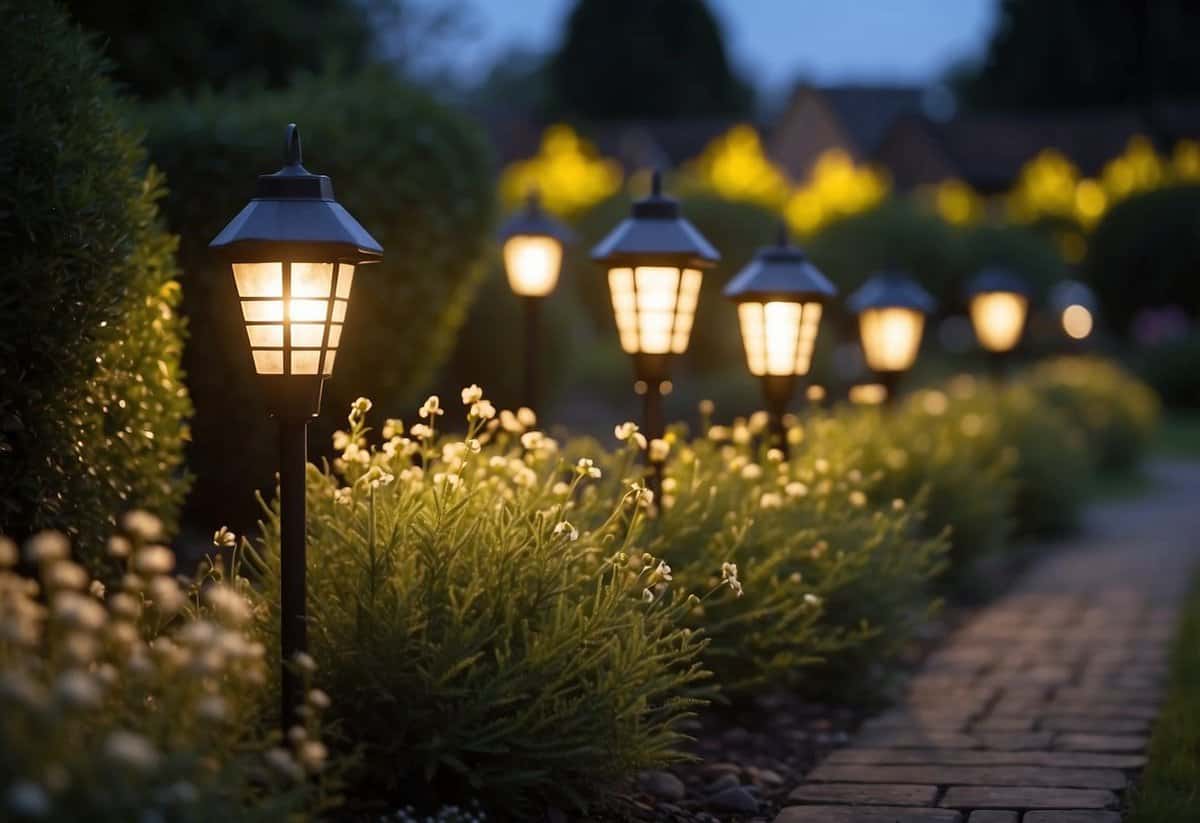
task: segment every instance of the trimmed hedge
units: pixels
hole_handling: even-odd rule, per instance
[[[157,206],[165,190],[160,173],[144,169],[145,154],[137,137],[120,120],[118,99],[94,41],[75,27],[57,5],[33,0],[2,0],[0,14],[5,21],[0,69],[0,282],[0,530],[18,537],[48,526],[67,530],[83,558],[97,559],[116,512],[139,506],[153,509],[172,522],[187,486],[179,471],[191,408],[180,370],[183,324],[174,312],[179,296],[174,256],[176,239],[163,230]]]
[[[478,128],[380,67],[354,76],[303,76],[282,92],[259,91],[238,97],[208,95],[192,100],[177,99],[142,109],[151,154],[173,181],[166,208],[171,224],[182,236],[180,254],[193,341],[187,353],[189,381],[198,411],[189,463],[198,480],[188,506],[192,518],[207,526],[218,521],[241,527],[255,522],[254,491],[273,483],[275,428],[265,415],[245,344],[232,278],[207,249],[208,242],[251,196],[256,174],[275,171],[281,164],[284,127],[291,120],[300,124],[309,169],[332,176],[337,198],[377,238],[385,249],[383,262],[364,269],[356,279],[338,368],[326,387],[324,409],[344,408],[357,393],[368,392],[382,401],[401,405],[426,383],[449,352],[473,294],[489,244],[494,200],[489,152]],[[318,422],[312,443],[325,442],[327,422]]]

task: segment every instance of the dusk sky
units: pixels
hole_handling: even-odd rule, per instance
[[[709,0],[709,4],[722,20],[734,62],[759,88],[775,92],[801,76],[820,82],[924,82],[938,77],[952,62],[981,53],[994,24],[996,0]],[[471,47],[457,50],[451,61],[463,79],[473,79],[490,65],[495,56],[515,44],[546,50],[554,47],[565,15],[572,6],[571,0],[465,0],[477,35]]]

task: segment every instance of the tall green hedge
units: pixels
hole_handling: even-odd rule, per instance
[[[135,506],[149,508],[172,520],[186,486],[179,475],[190,405],[180,372],[183,325],[174,312],[179,296],[174,257],[176,239],[162,229],[157,204],[164,191],[161,174],[145,170],[145,155],[135,134],[123,125],[106,64],[90,38],[73,25],[57,4],[36,0],[0,0],[0,32],[0,175],[0,279],[0,531],[18,535],[50,525],[70,531],[84,556],[95,556],[115,514]]]
[[[185,309],[193,338],[185,360],[197,412],[188,464],[198,477],[189,505],[190,516],[207,527],[218,521],[244,526],[258,515],[252,492],[273,484],[275,431],[265,413],[251,367],[231,274],[209,251],[206,245],[252,195],[256,175],[280,168],[285,124],[299,123],[308,169],[331,176],[337,198],[383,244],[383,262],[363,269],[356,278],[336,372],[326,388],[323,417],[310,442],[325,445],[351,399],[364,393],[391,407],[401,407],[425,387],[449,349],[473,294],[491,238],[494,199],[490,157],[483,137],[475,126],[381,68],[350,76],[301,76],[287,90],[172,100],[142,109],[152,159],[167,172],[172,188],[165,207],[172,228],[181,235],[180,260],[184,271]]]

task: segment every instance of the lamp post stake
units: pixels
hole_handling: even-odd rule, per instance
[[[522,296],[524,323],[524,366],[522,400],[524,405],[540,413],[541,370],[540,365],[540,326],[541,304],[544,298],[536,296]]]
[[[282,726],[285,732],[297,722],[297,707],[303,703],[302,685],[295,669],[296,655],[307,650],[306,567],[306,510],[307,418],[283,418],[279,425],[280,502],[281,646],[283,664],[281,686],[281,710]]]

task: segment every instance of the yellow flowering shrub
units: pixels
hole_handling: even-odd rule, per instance
[[[327,805],[326,748],[320,737],[320,715],[329,699],[322,692],[311,692],[305,723],[281,742],[261,702],[269,665],[265,646],[247,631],[252,616],[247,583],[211,570],[185,586],[172,576],[174,556],[158,542],[161,522],[144,512],[132,512],[123,520],[126,532],[109,540],[109,554],[126,569],[120,584],[107,589],[71,559],[67,539],[56,532],[39,532],[24,545],[26,568],[36,569],[35,579],[17,573],[17,546],[0,536],[0,690],[5,704],[0,716],[0,819],[127,823],[131,821],[275,821],[315,816]]]

